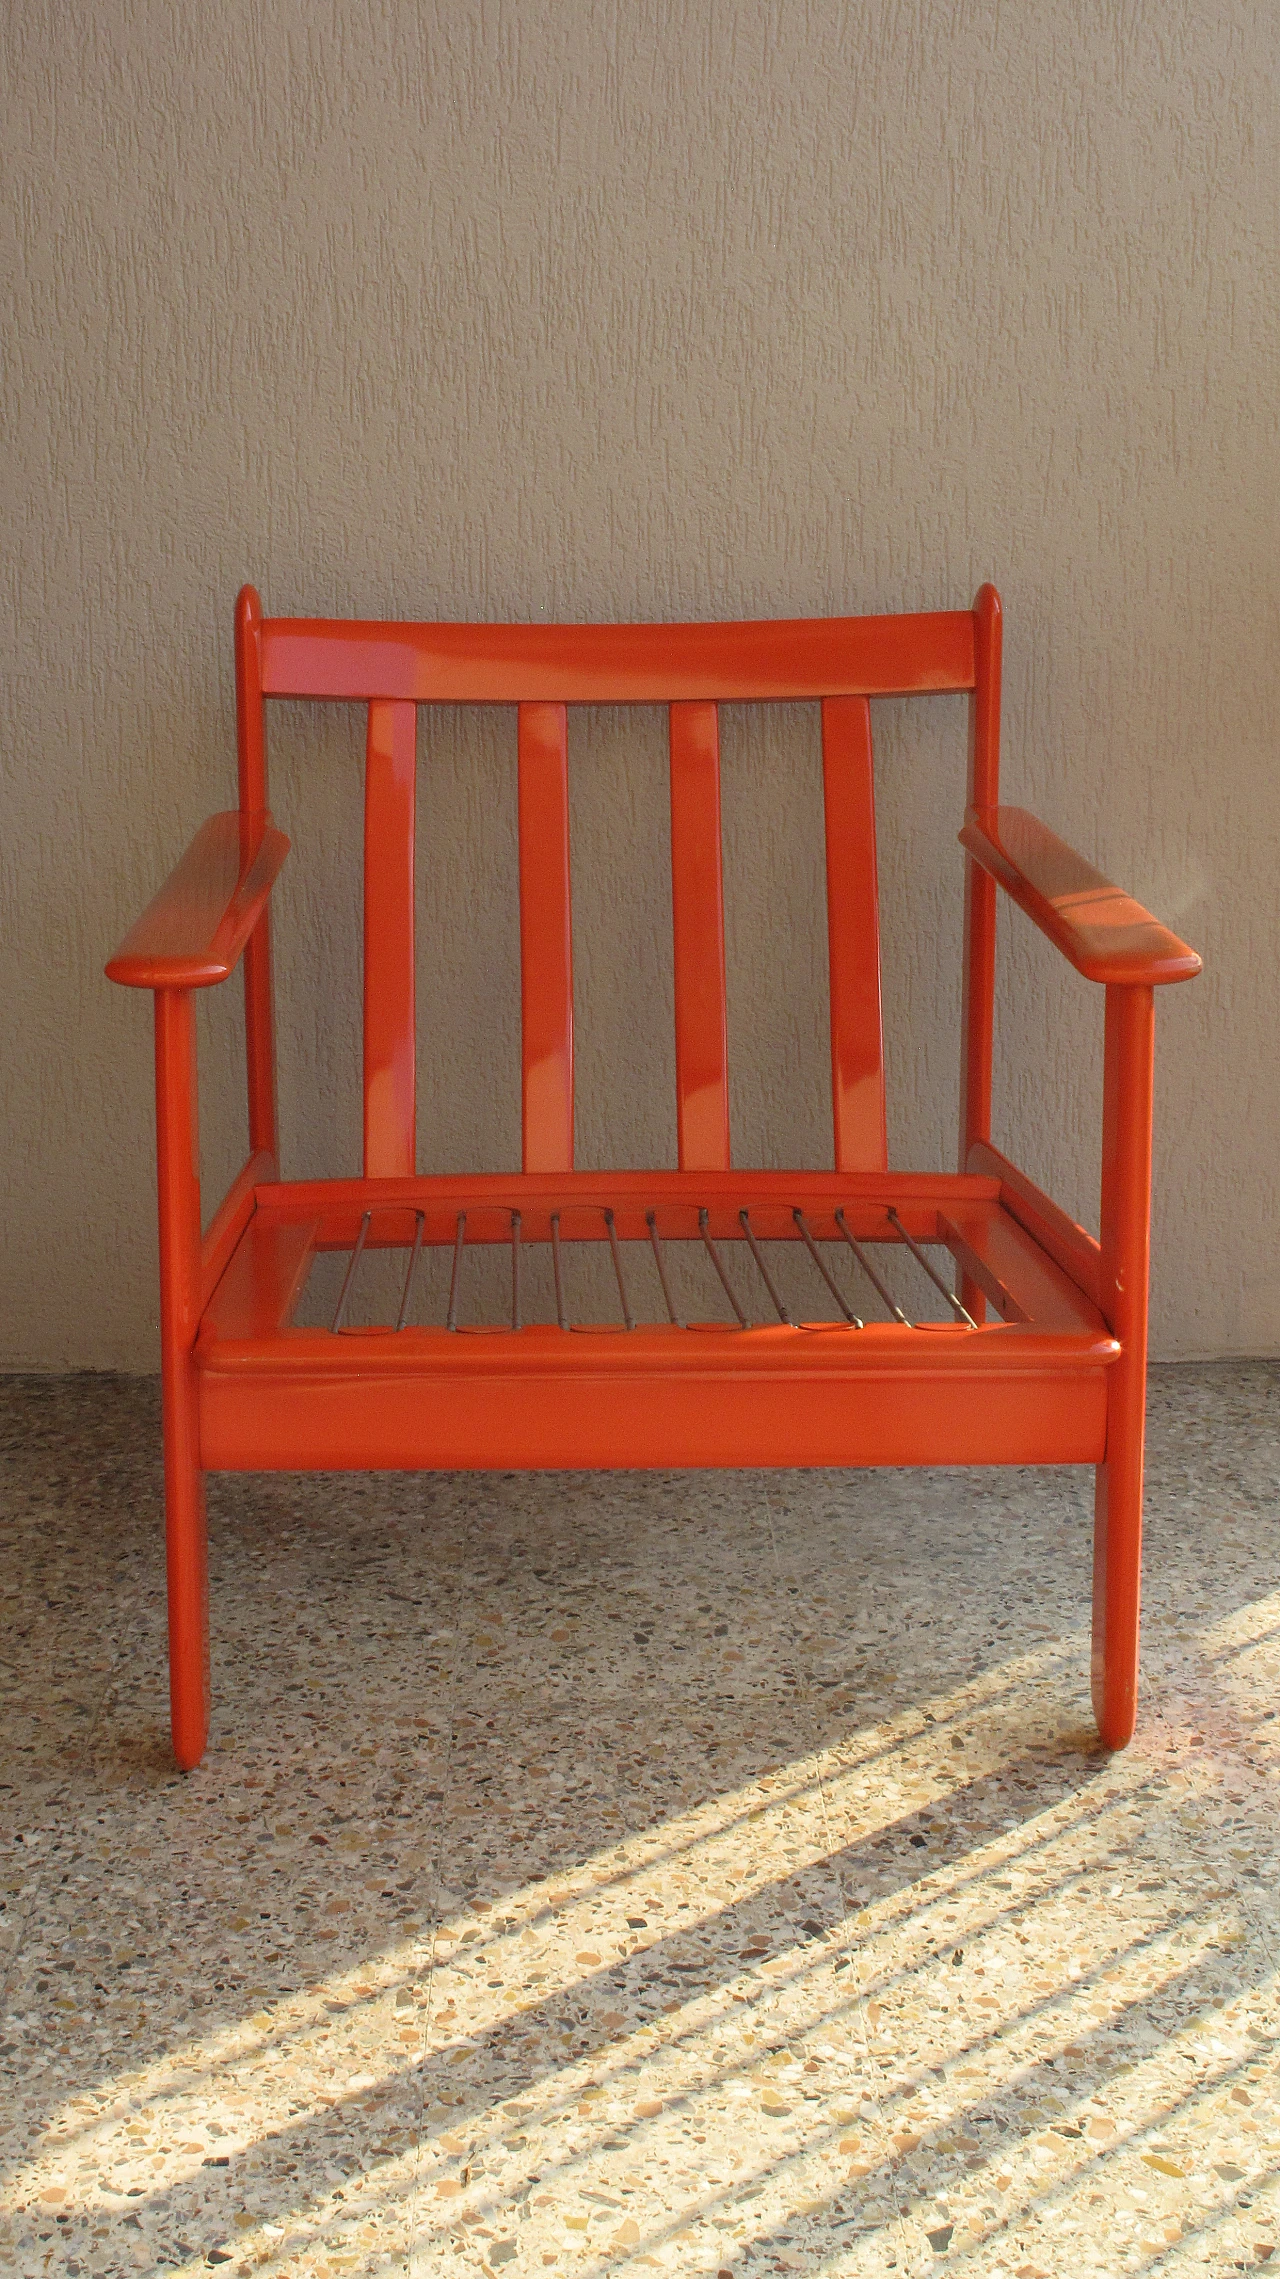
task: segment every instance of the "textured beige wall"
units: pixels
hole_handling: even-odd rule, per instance
[[[77,10],[31,4],[5,11],[0,379],[4,406],[0,1078],[6,1132],[0,1354],[8,1363],[148,1365],[155,1359],[149,1005],[104,983],[102,957],[208,809],[229,803],[233,778],[230,607],[246,575],[275,611],[539,618],[842,612],[964,604],[989,574],[1007,602],[1006,785],[1203,948],[1208,975],[1160,1004],[1154,1324],[1162,1353],[1280,1350],[1276,1188],[1277,412],[1275,305],[1278,39],[1274,0],[954,0],[635,0],[444,0],[416,9],[397,0],[107,0]],[[504,717],[422,719],[424,1167],[508,1164],[517,1148],[512,726]],[[725,789],[737,1159],[822,1162],[827,1148],[815,725],[802,713],[728,722]],[[583,726],[573,747],[583,1160],[670,1159],[670,991],[661,723],[612,713]],[[346,1170],[357,1158],[359,733],[350,717],[288,710],[274,731],[275,807],[295,841],[280,920],[283,1123],[292,1168]],[[937,700],[878,708],[892,1139],[899,1162],[952,1164],[955,1121],[963,707]],[[1000,1138],[1087,1216],[1095,1207],[1101,1004],[1014,917],[1002,933]],[[216,1176],[241,1150],[233,992],[206,1008],[206,1160]]]

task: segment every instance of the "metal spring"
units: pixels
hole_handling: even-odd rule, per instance
[[[461,1211],[457,1216],[452,1268],[446,1327],[448,1331],[454,1332],[457,1328],[457,1311],[460,1292],[462,1254],[465,1241],[466,1213]]]
[[[739,1210],[739,1220],[764,1284],[782,1323],[787,1326],[792,1326],[791,1317],[773,1282],[751,1226],[748,1209],[744,1207]]]
[[[980,1326],[903,1221],[896,1207],[887,1205],[887,1221],[953,1311],[957,1320],[974,1329]],[[917,1326],[901,1307],[863,1244],[852,1234],[843,1205],[834,1211],[835,1226],[895,1321],[909,1329]],[[803,1209],[793,1205],[790,1218],[847,1325],[862,1329],[864,1322],[848,1302],[821,1253]],[[332,1333],[344,1333],[360,1261],[369,1243],[374,1209],[363,1212],[331,1322]],[[393,1330],[399,1334],[408,1324],[417,1273],[425,1240],[426,1211],[408,1204],[394,1207],[413,1210],[414,1232]],[[736,1212],[743,1236],[780,1323],[795,1328],[795,1321],[769,1269],[746,1205]],[[721,1252],[710,1232],[708,1207],[698,1208],[698,1233],[740,1329],[752,1326],[732,1284]],[[523,1228],[521,1211],[510,1210],[511,1275],[511,1330],[523,1328]],[[649,1207],[643,1215],[670,1326],[685,1327],[675,1305],[655,1209]],[[601,1205],[625,1328],[631,1332],[638,1326],[630,1304],[614,1209]],[[457,1331],[467,1219],[465,1210],[456,1216],[446,1329]],[[571,1329],[565,1295],[560,1211],[549,1214],[557,1325],[563,1332]]]
[[[671,1325],[677,1328],[681,1326],[670,1293],[656,1222],[656,1212],[650,1209],[646,1214],[646,1224]]]
[[[896,1320],[902,1325],[910,1328],[915,1326],[898,1304],[870,1261],[861,1245],[851,1233],[846,1223],[843,1208],[839,1207],[834,1214],[835,1222],[859,1263]]]
[[[889,1206],[887,1212],[888,1219],[898,1230],[922,1268],[962,1321],[975,1329],[979,1326],[963,1304],[955,1291],[951,1289],[935,1270],[923,1249],[910,1234],[893,1206]]]
[[[709,1211],[705,1208],[699,1208],[699,1233],[741,1328],[745,1329],[749,1326],[747,1317],[741,1307],[730,1283],[715,1244],[709,1233]]]
[[[395,1328],[398,1333],[404,1329],[407,1319],[413,1282],[423,1244],[425,1223],[425,1213],[419,1209],[415,1213],[415,1233]]]
[[[792,1216],[813,1260],[848,1323],[858,1328],[864,1327],[862,1319],[852,1311],[821,1257],[802,1210],[795,1206]]]
[[[627,1330],[632,1331],[637,1327],[630,1309],[624,1278],[619,1243],[612,1209],[606,1208],[603,1214],[610,1242],[624,1323]]]
[[[331,1324],[332,1333],[339,1334],[343,1327],[348,1300],[360,1259],[363,1253],[371,1224],[372,1210],[366,1210],[362,1217],[357,1239],[352,1251]]]

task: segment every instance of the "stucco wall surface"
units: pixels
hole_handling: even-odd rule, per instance
[[[274,612],[538,619],[796,614],[963,605],[988,575],[1006,599],[1005,786],[1202,948],[1207,975],[1160,1003],[1153,1340],[1164,1355],[1279,1350],[1275,880],[1277,843],[1277,15],[1269,0],[883,0],[521,1],[279,0],[6,10],[0,207],[3,611],[0,1360],[150,1366],[156,1358],[149,1003],[106,984],[101,962],[206,812],[232,801],[231,602],[249,576]],[[508,715],[421,718],[421,1166],[500,1168],[518,1156],[514,730]],[[804,711],[726,717],[724,796],[736,1160],[819,1164],[829,1158],[817,722]],[[674,1160],[663,721],[607,712],[576,724],[572,744],[582,1162]],[[360,722],[290,706],[273,723],[274,807],[295,845],[279,898],[282,1113],[287,1168],[342,1171],[358,1164]],[[933,700],[876,708],[892,1152],[902,1165],[955,1161],[964,705]],[[1002,917],[998,1139],[1094,1221],[1102,1005],[1006,907]],[[208,1193],[243,1152],[235,986],[203,1009]]]

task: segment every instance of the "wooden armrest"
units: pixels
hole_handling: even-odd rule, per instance
[[[233,970],[265,906],[291,843],[266,813],[246,819],[236,810],[215,815],[203,824],[176,868],[105,967],[109,979],[132,987],[185,989],[209,986],[225,980]]]
[[[1141,985],[1169,983],[1191,978],[1201,972],[1201,957],[1110,882],[1024,808],[969,809],[960,842],[1086,978],[1100,982]]]

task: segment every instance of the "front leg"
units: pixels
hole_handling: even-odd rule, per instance
[[[1092,1698],[1101,1737],[1108,1748],[1122,1748],[1133,1735],[1137,1706],[1148,1304],[1154,1004],[1152,987],[1111,985],[1106,990],[1101,1219],[1101,1309],[1123,1350],[1109,1372],[1106,1459],[1097,1467],[1094,1546]]]
[[[209,1711],[208,1574],[204,1481],[200,1464],[198,1394],[194,1356],[201,1298],[201,1228],[194,1002],[190,991],[162,989],[155,996],[162,1383],[171,1721],[174,1755],[183,1771],[199,1765],[207,1743]]]

